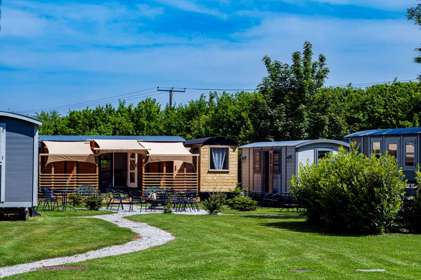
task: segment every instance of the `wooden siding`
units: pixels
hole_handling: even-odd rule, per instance
[[[210,162],[210,148],[214,146],[204,145],[200,147],[200,162],[198,167],[199,169],[199,178],[200,192],[232,192],[237,187],[238,183],[238,148],[232,146],[228,147],[229,149],[229,162],[228,171],[215,171],[209,170]],[[222,147],[217,145],[214,147]]]

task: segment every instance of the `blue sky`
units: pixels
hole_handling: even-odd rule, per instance
[[[3,0],[0,39],[0,110],[8,110],[30,113],[43,109],[55,109],[65,113],[68,109],[116,101],[119,97],[100,99],[112,96],[127,96],[127,102],[134,102],[149,96],[154,96],[162,102],[166,103],[166,95],[157,95],[153,88],[157,86],[173,86],[193,88],[255,88],[265,74],[261,60],[264,55],[289,63],[291,53],[302,48],[303,42],[307,40],[312,41],[316,53],[325,53],[331,71],[327,85],[355,84],[388,81],[397,78],[401,80],[414,79],[420,72],[420,66],[413,63],[414,49],[420,42],[420,30],[405,19],[406,8],[415,4],[416,0],[202,0],[147,0],[143,1],[55,0]],[[190,90],[185,94],[178,94],[175,101],[179,103],[199,96],[202,91]]]

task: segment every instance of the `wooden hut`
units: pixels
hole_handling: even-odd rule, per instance
[[[248,144],[240,147],[241,151],[241,179],[242,187],[252,193],[257,193],[261,194],[270,193],[283,193],[287,194],[289,191],[289,183],[293,175],[297,174],[298,167],[302,164],[311,164],[316,163],[328,153],[337,152],[340,147],[349,147],[348,143],[340,141],[325,139],[320,139],[316,140],[279,141],[269,142],[260,142]]]
[[[170,189],[176,191],[187,191],[198,192],[198,179],[197,170],[194,165],[194,159],[198,156],[193,154],[183,146],[184,139],[176,136],[42,136],[40,150],[40,188],[50,188],[58,191],[63,189],[67,191],[71,191],[83,186],[95,188],[102,192],[106,192],[117,189],[129,191],[135,189],[146,191],[150,189]]]
[[[195,164],[197,167],[199,174],[199,189],[201,193],[218,192],[232,192],[238,186],[238,148],[235,142],[229,139],[222,137],[207,137],[187,141],[183,144],[187,147],[190,147],[193,154],[197,154],[200,156],[195,160],[199,160]]]

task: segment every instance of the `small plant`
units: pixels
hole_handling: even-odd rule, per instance
[[[69,202],[73,207],[77,207],[82,205],[83,203],[83,196],[77,193],[70,193],[68,197]]]
[[[237,195],[237,196],[227,201],[228,206],[233,209],[235,210],[244,211],[252,211],[256,210],[257,204],[257,202],[249,197],[247,196],[241,195]]]
[[[102,204],[102,197],[98,195],[99,196],[94,195],[96,196],[90,196],[86,198],[85,203],[87,209],[97,211],[101,208]]]
[[[172,209],[172,204],[173,203],[169,202],[165,205],[164,210],[164,214],[171,214],[173,212]]]
[[[203,203],[203,207],[212,215],[217,214],[221,209],[225,202],[225,195],[221,193],[212,193]]]

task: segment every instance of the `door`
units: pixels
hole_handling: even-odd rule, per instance
[[[138,161],[138,155],[135,153],[129,153],[128,160],[128,174],[127,179],[128,177],[128,181],[127,183],[128,187],[135,188],[137,187]]]
[[[273,157],[272,162],[272,192],[278,193],[282,192],[282,188],[281,184],[282,180],[282,174],[281,151],[279,150],[274,150],[272,156]]]
[[[0,124],[0,203],[4,203],[5,201],[5,188],[6,190],[5,181],[5,170],[6,164],[5,160],[6,154],[6,128],[5,124]]]
[[[100,169],[99,173],[100,179],[100,188],[101,192],[109,192],[113,186],[113,155],[111,154],[104,154],[100,156],[99,163]]]
[[[269,186],[270,161],[269,156],[269,151],[263,151],[261,152],[261,156],[262,164],[261,162],[262,170],[262,175],[261,180],[262,192],[267,193],[270,191]]]

